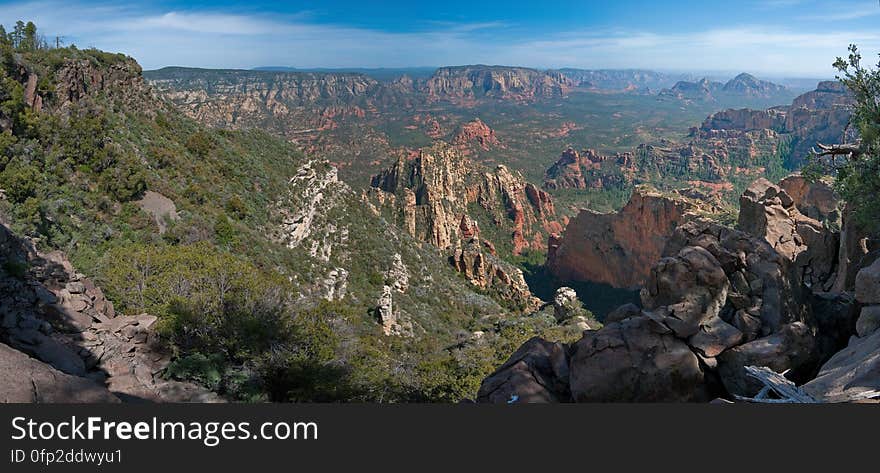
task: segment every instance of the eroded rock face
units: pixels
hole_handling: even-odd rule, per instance
[[[511,302],[524,309],[533,310],[537,309],[541,304],[540,300],[533,296],[524,278],[522,271],[514,266],[501,260],[495,256],[477,239],[471,239],[453,250],[450,258],[450,262],[454,268],[473,284],[482,289],[492,291],[502,299]]]
[[[511,235],[510,243],[515,254],[527,248],[544,249],[548,232],[557,231],[562,228],[556,221],[555,209],[548,194],[526,183],[521,176],[500,165],[490,170],[470,161],[454,148],[444,144],[439,144],[422,150],[417,158],[410,160],[402,158],[391,168],[373,177],[372,186],[367,198],[379,207],[389,208],[404,228],[417,239],[431,243],[442,249],[451,249],[462,236],[459,231],[462,217],[466,215],[473,218],[468,206],[476,204],[492,218],[492,222],[498,229]]]
[[[543,186],[548,189],[602,189],[610,187],[618,187],[625,182],[617,177],[601,172],[603,163],[610,162],[622,167],[630,165],[634,159],[632,153],[618,154],[609,156],[603,155],[592,149],[588,149],[582,152],[569,148],[562,152],[560,157],[545,173]]]
[[[143,79],[140,66],[133,60],[128,60],[107,66],[99,66],[87,60],[68,60],[55,74],[56,85],[54,91],[53,107],[64,114],[73,105],[88,97],[103,93],[111,94],[115,98],[135,109],[147,111],[156,100],[152,92]]]
[[[453,141],[453,145],[466,149],[473,147],[485,151],[501,145],[493,130],[481,120],[478,118],[474,120],[466,123],[461,126]]]
[[[279,212],[284,216],[279,237],[289,248],[294,248],[311,235],[314,221],[316,217],[334,205],[334,199],[343,192],[344,184],[339,183],[337,169],[326,162],[309,161],[298,170],[295,176],[290,179],[290,195],[284,198],[279,204]]]
[[[842,223],[841,206],[842,202],[829,184],[820,181],[816,182],[810,182],[802,176],[796,174],[787,177],[779,182],[779,187],[787,193],[793,200],[798,210],[804,215],[820,222],[828,222],[838,224]]]
[[[667,240],[677,226],[688,218],[688,212],[696,207],[686,199],[673,196],[665,196],[645,188],[636,188],[626,206],[617,213],[606,214],[583,210],[567,225],[561,239],[556,241],[548,253],[546,266],[553,275],[563,281],[589,281],[603,283],[620,288],[640,287],[649,275],[652,265],[659,259]]]
[[[549,194],[524,181],[522,176],[502,166],[489,170],[468,160],[454,147],[440,143],[431,148],[425,149],[413,160],[401,159],[391,168],[373,178],[372,187],[365,195],[367,202],[379,212],[383,212],[394,220],[413,237],[449,252],[451,264],[476,286],[494,291],[502,297],[522,307],[536,307],[536,299],[532,296],[520,270],[496,257],[496,248],[502,244],[516,255],[526,249],[544,249],[545,235],[562,228],[555,220],[555,210]],[[476,216],[481,217],[486,224],[495,227],[492,233],[510,235],[509,240],[494,242],[484,239]]]
[[[562,97],[573,87],[572,81],[559,72],[544,72],[526,68],[499,66],[458,66],[440,68],[422,85],[421,89],[431,101],[445,100],[457,103],[466,103],[483,98],[503,99],[519,101],[528,101],[544,97]]]
[[[393,289],[390,285],[385,285],[380,296],[377,301],[376,312],[384,334],[388,336],[413,336],[413,325],[406,317],[402,316],[399,312],[394,310],[393,299]]]
[[[764,238],[782,257],[794,263],[800,271],[804,283],[819,290],[829,291],[833,286],[838,257],[839,235],[828,229],[820,222],[805,216],[798,210],[794,200],[786,191],[764,179],[758,179],[745,191],[740,199],[740,212],[737,227],[750,234]]]
[[[668,328],[647,317],[635,317],[608,325],[597,331],[585,333],[584,337],[574,345],[570,365],[570,387],[573,399],[579,402],[666,402],[706,400],[704,375],[698,359],[685,342],[675,337]]]
[[[536,337],[527,341],[512,355],[508,361],[482,382],[477,397],[477,402],[502,403],[533,403],[566,402],[570,400],[569,383],[569,369],[566,349],[562,344],[549,342]]]
[[[880,333],[880,329],[863,338],[856,338],[845,348],[837,353],[826,363],[822,366],[816,378],[806,383],[802,388],[813,397],[828,402],[845,402],[863,399],[866,392],[880,391]],[[871,397],[878,397],[875,392]]]

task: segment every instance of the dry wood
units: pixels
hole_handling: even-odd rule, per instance
[[[820,403],[821,401],[815,399],[798,387],[791,381],[784,377],[784,373],[777,373],[768,367],[747,366],[744,368],[747,374],[752,377],[759,380],[764,386],[757,396],[753,398],[743,396],[735,395],[738,400],[749,402],[764,403]],[[766,396],[771,392],[779,398],[770,398]]]

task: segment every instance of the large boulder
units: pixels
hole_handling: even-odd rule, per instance
[[[51,366],[30,357],[0,342],[0,402],[17,403],[116,403],[120,400],[103,386],[90,379],[69,375],[57,370]]]
[[[569,376],[569,368],[565,346],[561,344],[547,341],[535,336],[525,343],[500,367],[482,382],[477,395],[477,402],[502,403],[537,403],[564,402],[570,400],[570,394],[568,386]]]
[[[830,185],[821,181],[811,182],[800,175],[796,174],[787,177],[779,182],[779,187],[783,190],[792,198],[797,209],[804,215],[818,221],[840,224],[841,218],[841,201]]]
[[[582,315],[584,310],[575,290],[569,287],[559,287],[555,293],[553,301],[554,317],[561,322],[578,315]]]
[[[836,354],[822,366],[816,378],[801,386],[805,391],[815,398],[829,402],[844,402],[858,400],[867,392],[880,391],[880,329],[864,339],[854,338],[850,345]],[[879,393],[870,397],[879,397]]]
[[[570,365],[570,386],[573,399],[579,402],[664,402],[709,400],[703,373],[698,359],[685,342],[675,336],[670,329],[648,317],[641,316],[604,326],[601,330],[588,332],[574,345]]]
[[[740,198],[740,210],[737,228],[749,234],[764,239],[785,259],[794,263],[804,284],[825,291],[832,289],[838,258],[839,234],[825,227],[823,223],[802,214],[798,209],[794,198],[783,189],[762,178],[751,184]]]
[[[663,258],[651,270],[650,278],[641,293],[643,307],[647,310],[653,310],[665,307],[662,313],[663,320],[678,337],[685,338],[697,334],[704,322],[718,316],[726,300],[729,286],[729,282],[718,260],[703,247],[684,247],[676,256]]]
[[[799,321],[785,326],[777,333],[735,347],[725,351],[718,356],[718,372],[722,382],[729,393],[745,396],[754,396],[762,387],[761,383],[746,374],[744,367],[749,365],[768,367],[777,372],[792,370],[792,376],[796,379],[810,373],[815,365],[810,366],[810,361],[814,359],[815,340],[810,328]]]
[[[869,266],[860,270],[855,279],[855,289],[856,299],[863,304],[880,304],[880,259]]]

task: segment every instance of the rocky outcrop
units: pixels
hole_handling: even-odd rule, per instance
[[[549,251],[546,266],[552,275],[564,281],[589,281],[602,283],[621,288],[639,287],[648,277],[651,267],[659,258],[667,241],[677,226],[686,221],[691,211],[697,208],[696,204],[678,195],[664,195],[648,188],[640,187],[634,190],[629,201],[619,212],[606,214],[583,210],[568,223],[560,240],[555,240]]]
[[[429,101],[448,101],[463,104],[484,98],[524,101],[530,101],[538,98],[561,97],[567,94],[574,84],[561,73],[550,71],[546,72],[518,67],[476,65],[439,68],[421,87],[421,91],[426,95]]]
[[[763,237],[781,256],[793,262],[800,272],[802,280],[809,286],[824,291],[830,290],[834,282],[838,256],[839,234],[825,227],[822,223],[801,214],[796,205],[794,200],[786,191],[764,179],[758,179],[743,194],[740,200],[740,210],[738,228],[753,235]]]
[[[68,393],[70,401],[89,400],[99,401],[121,399],[125,401],[186,402],[208,402],[220,400],[217,396],[196,385],[163,379],[162,373],[171,359],[153,329],[157,317],[144,314],[134,316],[117,314],[98,286],[77,271],[60,251],[44,254],[34,250],[32,244],[13,235],[4,226],[0,226],[0,296],[0,341],[48,365],[53,369],[42,367],[34,360],[23,362],[27,356],[8,358],[23,363],[22,370],[31,372],[35,378],[35,400],[56,400],[62,386],[84,390],[82,394],[72,391]],[[55,378],[60,384],[56,390],[39,388]],[[108,396],[96,387],[106,387],[112,395]],[[12,274],[8,268],[19,268]],[[68,376],[59,376],[56,370]]]
[[[856,333],[851,339],[847,347],[833,355],[821,368],[816,378],[805,384],[802,389],[815,398],[830,402],[841,402],[856,401],[869,398],[880,398],[880,331],[880,260],[871,265],[863,268],[857,274],[855,285],[855,298],[862,307],[855,328]]]
[[[514,266],[501,260],[489,252],[483,243],[477,237],[463,242],[453,250],[449,259],[453,267],[474,285],[484,290],[490,291],[501,299],[517,306],[525,310],[536,310],[541,304],[540,300],[533,296],[524,278],[522,271]]]
[[[337,197],[344,185],[339,182],[336,168],[325,162],[307,161],[289,181],[290,194],[279,202],[278,211],[282,214],[283,221],[278,238],[290,248],[295,248],[311,235],[315,218],[324,210],[334,204],[328,201]],[[315,247],[314,256],[320,254],[319,248]],[[325,252],[325,260],[330,256]]]
[[[570,376],[570,389],[574,400],[578,402],[663,402],[707,400],[704,375],[697,357],[684,342],[674,336],[669,328],[647,317],[636,317],[608,325],[597,331],[588,331],[573,347],[569,364]]]
[[[829,184],[821,181],[811,182],[799,174],[795,174],[787,177],[779,182],[779,187],[789,195],[800,213],[812,219],[819,221],[826,225],[830,224],[839,227],[842,221],[841,207],[843,203]]]
[[[88,97],[93,98],[101,94],[109,95],[131,109],[138,110],[148,113],[157,108],[158,103],[151,89],[145,83],[140,66],[133,60],[129,58],[109,65],[100,65],[88,60],[68,60],[54,75],[56,83],[53,96],[53,108],[65,113],[73,105]]]
[[[567,287],[561,287],[557,289],[552,302],[554,313],[554,317],[560,322],[564,321],[574,316],[583,311],[583,308],[574,289]]]
[[[667,240],[661,259],[653,267],[641,293],[642,307],[626,306],[617,309],[602,328],[585,332],[569,353],[569,391],[574,401],[698,401],[717,396],[754,396],[762,386],[746,374],[745,366],[763,366],[782,373],[798,384],[811,380],[823,362],[828,359],[814,384],[818,399],[853,399],[876,387],[876,355],[877,344],[871,344],[878,330],[880,315],[873,309],[880,308],[880,263],[860,271],[856,285],[856,299],[864,306],[857,324],[851,299],[847,295],[815,291],[805,283],[822,271],[807,268],[811,264],[825,264],[819,257],[806,262],[801,255],[818,241],[798,245],[796,222],[808,218],[800,214],[793,199],[777,186],[759,180],[744,193],[739,230],[696,217],[679,226]],[[843,352],[837,353],[852,335],[858,335]],[[848,384],[850,379],[861,379],[859,386]],[[507,386],[508,391],[516,394],[516,386]],[[776,236],[791,235],[790,241]]]
[[[490,170],[469,160],[453,147],[439,143],[430,148],[422,149],[417,157],[411,160],[400,158],[393,167],[373,177],[372,186],[367,197],[376,207],[389,209],[397,222],[415,238],[431,243],[442,249],[451,249],[460,238],[460,223],[463,215],[482,221],[496,228],[492,232],[509,235],[509,240],[492,242],[496,246],[503,244],[512,246],[512,252],[518,254],[526,249],[545,249],[546,234],[560,230],[551,198],[547,193],[525,182],[520,174],[500,165]],[[473,209],[475,203],[479,210]]]
[[[462,125],[456,134],[453,144],[463,149],[468,149],[472,147],[485,151],[501,145],[493,130],[481,120],[478,118]]]
[[[477,395],[477,402],[502,403],[536,403],[565,402],[570,400],[568,355],[566,347],[559,343],[552,343],[536,337],[527,341],[511,356],[509,360],[483,381]]]
[[[610,167],[625,168],[631,165],[633,161],[632,153],[617,154],[610,156],[603,155],[592,149],[588,149],[582,152],[569,148],[562,153],[560,157],[545,173],[543,185],[545,189],[596,189],[619,188],[630,180],[621,175],[606,172],[605,165],[610,163]]]

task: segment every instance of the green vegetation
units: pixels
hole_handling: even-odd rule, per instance
[[[880,193],[880,63],[873,69],[864,67],[861,63],[862,57],[855,45],[850,45],[848,58],[837,58],[833,66],[843,75],[839,78],[853,93],[856,102],[851,123],[858,131],[860,140],[858,143],[845,145],[842,151],[813,156],[804,174],[814,179],[826,174],[835,175],[835,187],[845,201],[852,203],[856,218],[861,227],[874,234],[880,234],[880,202],[877,198]]]
[[[137,63],[124,56],[73,47],[47,48],[45,42],[0,36],[0,189],[0,212],[15,232],[30,237],[41,250],[64,250],[78,269],[99,283],[121,314],[149,313],[157,316],[160,338],[174,356],[165,376],[198,382],[232,399],[252,401],[456,401],[474,395],[481,380],[508,357],[522,341],[539,333],[555,339],[574,339],[577,331],[557,324],[550,314],[518,316],[478,291],[450,268],[443,254],[399,231],[364,207],[359,196],[342,184],[325,190],[308,239],[291,249],[277,236],[287,213],[304,206],[301,187],[290,181],[309,160],[289,142],[260,131],[225,131],[205,128],[156,99],[144,88]],[[415,338],[385,337],[372,312],[388,278],[385,271],[398,253],[407,267],[411,283],[408,292],[395,294],[394,306],[415,325]],[[179,217],[167,219],[162,233],[140,199],[148,189],[173,201]],[[336,267],[347,271],[345,297],[328,302],[322,284]],[[11,264],[1,269],[10,275],[23,274],[26,268]],[[35,95],[26,99],[26,83],[36,76]],[[319,174],[330,169],[324,163],[310,166]],[[102,76],[100,84],[87,83],[91,76]],[[84,68],[86,73],[70,74],[68,68]],[[484,332],[478,340],[470,334]]]

